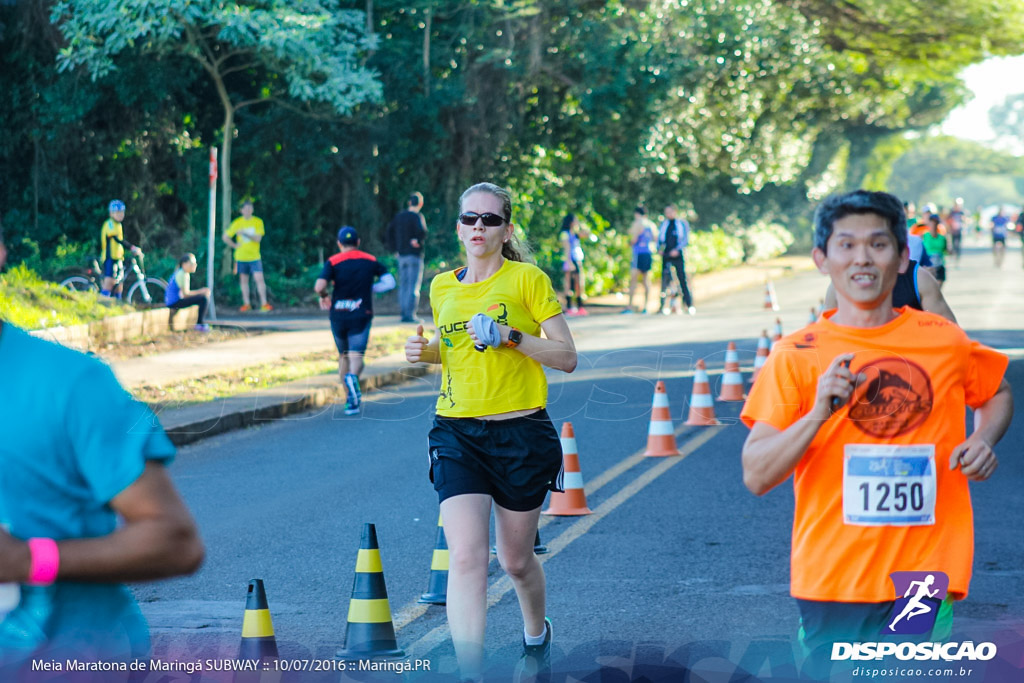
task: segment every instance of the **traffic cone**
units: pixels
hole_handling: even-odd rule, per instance
[[[538,530],[535,537],[534,551],[535,555],[546,554],[550,552],[547,546],[542,543]],[[497,553],[496,545],[493,545],[490,551],[492,555]]]
[[[751,385],[755,382],[758,376],[769,355],[770,341],[766,330],[762,330],[762,335],[758,342],[754,365],[754,370],[751,379]]]
[[[771,340],[772,344],[776,343],[782,338],[783,334],[782,324],[780,318],[776,318],[776,319],[773,331],[773,335]]]
[[[692,426],[708,426],[721,424],[716,418],[705,364],[702,358],[697,361],[688,419],[684,424]]]
[[[740,367],[735,342],[729,342],[726,353],[725,362],[725,368],[723,373],[720,393],[718,397],[719,401],[744,401],[743,388],[743,379]]]
[[[765,284],[764,301],[764,309],[769,309],[776,312],[779,311],[779,306],[777,300],[775,291],[771,280],[766,280]]]
[[[239,661],[252,660],[274,659],[278,658],[278,651],[263,581],[259,579],[254,579],[249,582],[238,659]]]
[[[449,565],[449,553],[446,541],[441,515],[439,514],[436,545],[433,552],[427,592],[421,595],[418,602],[425,604],[446,605],[446,599]]]
[[[366,523],[363,529],[356,564],[354,581],[347,619],[345,645],[336,655],[337,659],[351,660],[381,657],[403,657],[405,652],[398,648],[390,609],[375,528],[374,524]]]
[[[575,436],[571,422],[567,422],[562,425],[561,442],[563,453],[563,482],[564,492],[551,492],[549,508],[541,513],[556,516],[576,516],[593,514],[587,505],[584,489],[583,478],[580,469]]]
[[[542,543],[538,530],[535,538],[534,553],[538,555],[542,554],[546,554],[550,552],[546,545]]]
[[[675,439],[674,428],[671,418],[668,398],[664,382],[659,380],[656,384],[653,400],[651,417],[649,428],[647,447],[644,456],[653,457],[676,456],[680,455]]]

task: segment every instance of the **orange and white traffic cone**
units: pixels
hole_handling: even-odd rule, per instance
[[[781,339],[783,335],[782,323],[780,318],[776,318],[771,341],[773,345]]]
[[[729,342],[726,353],[725,362],[725,367],[722,379],[720,393],[718,397],[719,401],[744,401],[743,388],[743,379],[739,363],[735,342]]]
[[[549,508],[541,513],[556,516],[576,516],[593,514],[587,505],[582,474],[580,470],[576,441],[573,428],[571,422],[565,422],[562,429],[561,442],[563,453],[563,484],[564,492],[551,492]]]
[[[720,424],[715,415],[708,377],[703,359],[697,361],[688,419],[684,424],[692,426],[707,426]]]
[[[762,335],[758,342],[754,365],[754,370],[751,379],[751,385],[755,382],[769,355],[770,341],[766,330],[762,330]]]
[[[771,280],[766,280],[765,284],[764,301],[764,309],[769,309],[773,311],[779,311],[779,307],[775,291]]]
[[[674,428],[671,418],[668,398],[664,382],[659,380],[656,384],[653,400],[647,447],[644,455],[652,457],[678,456],[680,453],[675,442]]]

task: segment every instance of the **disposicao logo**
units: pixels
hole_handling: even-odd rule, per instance
[[[947,574],[939,571],[902,571],[889,574],[896,592],[896,600],[885,625],[880,632],[880,636],[907,635],[919,635],[929,633],[933,629],[940,606],[947,594],[949,582]],[[997,646],[989,641],[976,644],[971,641],[957,642],[836,642],[832,645],[831,660],[878,660],[892,655],[901,660],[986,661],[996,657]]]
[[[898,571],[890,574],[897,596],[886,627],[881,630],[882,635],[903,634],[922,634],[930,632],[934,626],[940,605],[947,595],[949,580],[945,573],[937,571]]]

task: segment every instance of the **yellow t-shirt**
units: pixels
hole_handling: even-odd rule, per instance
[[[454,270],[439,274],[431,281],[430,300],[440,340],[439,347],[442,366],[442,385],[437,404],[437,414],[450,417],[476,417],[547,406],[547,385],[542,364],[517,351],[503,346],[476,351],[467,330],[471,317],[477,313],[485,313],[501,324],[509,325],[527,334],[539,336],[542,322],[561,313],[562,309],[547,275],[534,265],[506,260],[498,272],[483,282],[465,284],[458,280]]]
[[[883,326],[865,329],[836,325],[831,319],[834,311],[776,343],[740,414],[745,424],[764,422],[783,431],[812,409],[819,376],[839,353],[855,352],[850,371],[869,378],[856,388],[850,402],[823,424],[794,471],[795,506],[791,555],[791,592],[794,597],[817,601],[878,602],[893,600],[890,571],[943,571],[949,576],[949,593],[959,600],[967,594],[972,569],[973,525],[968,480],[960,470],[949,471],[951,450],[965,439],[964,405],[976,408],[996,394],[1008,364],[1008,357],[969,339],[960,327],[940,316],[903,307],[898,317]],[[916,477],[915,462],[923,474]]]
[[[261,259],[260,244],[254,237],[264,235],[264,224],[261,218],[254,216],[249,218],[239,217],[233,220],[227,232],[228,237],[236,240],[240,244],[235,250],[235,260],[241,262],[249,262]]]
[[[120,243],[111,238],[115,237],[123,240],[123,228],[122,224],[112,218],[108,218],[103,224],[101,231],[101,253],[100,260],[105,261],[107,257],[107,247],[109,242],[110,249],[109,257],[114,260],[123,260],[124,256],[124,248]]]

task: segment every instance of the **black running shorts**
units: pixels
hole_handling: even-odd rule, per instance
[[[505,420],[486,420],[437,416],[429,434],[430,478],[441,501],[454,496],[473,493],[489,495],[501,507],[515,511],[529,511],[541,506],[548,491],[562,491],[562,456],[560,439],[546,411],[542,410],[529,415]]]

